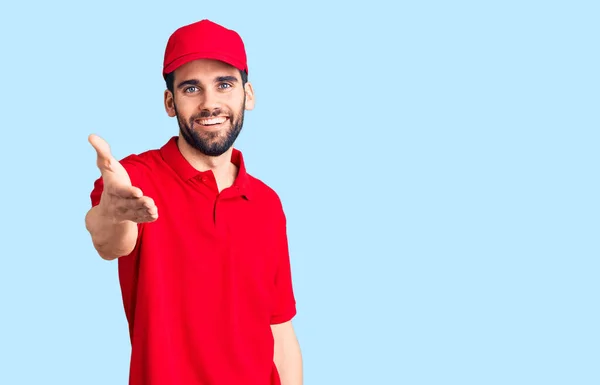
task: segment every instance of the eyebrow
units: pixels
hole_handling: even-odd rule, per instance
[[[220,76],[215,79],[215,82],[236,82],[239,80],[234,76]]]
[[[178,84],[176,88],[179,89],[185,86],[198,86],[200,85],[200,81],[195,79],[189,79],[183,81]],[[215,78],[214,82],[216,83],[225,82],[230,82],[234,83],[239,81],[238,80],[235,76],[220,76]]]
[[[196,86],[197,86],[201,83],[198,80],[190,79],[189,80],[185,80],[181,82],[177,85],[177,89],[179,89],[187,85]]]

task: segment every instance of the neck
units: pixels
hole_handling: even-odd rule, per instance
[[[231,161],[233,147],[228,149],[226,152],[218,156],[207,156],[188,144],[186,140],[183,137],[179,136],[177,143],[179,149],[184,158],[197,170],[201,172],[212,170],[218,185],[219,191],[232,185],[237,175],[237,167]]]

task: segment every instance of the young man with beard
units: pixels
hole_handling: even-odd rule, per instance
[[[291,320],[296,315],[286,232],[286,219],[278,195],[266,185],[246,172],[242,154],[232,146],[242,128],[244,111],[254,108],[254,92],[247,78],[248,71],[244,44],[237,33],[206,19],[180,28],[172,34],[166,48],[163,72],[167,85],[164,102],[167,114],[178,119],[179,133],[160,148],[117,160],[111,155],[108,143],[94,134],[88,139],[97,152],[97,164],[101,172],[91,194],[92,208],[86,216],[86,225],[98,254],[106,260],[118,259],[119,278],[132,346],[129,384],[134,385],[277,385],[300,385],[302,381],[302,358]]]

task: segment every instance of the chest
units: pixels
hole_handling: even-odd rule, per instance
[[[143,235],[144,246],[152,249],[144,251],[146,265],[152,265],[152,270],[164,280],[170,282],[181,282],[186,288],[190,285],[201,285],[204,289],[218,287],[237,287],[241,290],[260,291],[268,291],[274,281],[277,257],[276,236],[278,232],[274,220],[267,210],[258,203],[247,199],[240,195],[213,192],[209,190],[184,188],[165,190],[157,189],[153,197],[158,208],[159,219],[145,227]]]

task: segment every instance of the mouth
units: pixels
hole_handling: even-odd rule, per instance
[[[220,116],[220,117],[207,118],[195,119],[194,122],[195,124],[200,126],[204,128],[209,128],[214,129],[219,128],[230,119],[227,117]]]

